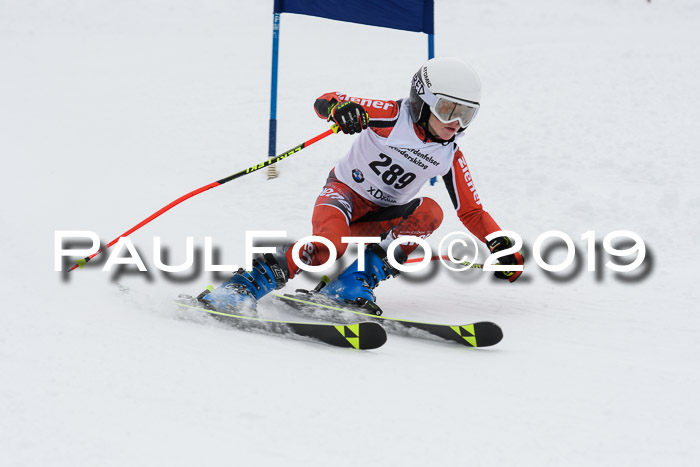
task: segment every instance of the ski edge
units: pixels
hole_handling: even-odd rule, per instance
[[[175,300],[176,305],[189,309],[203,312],[223,318],[233,318],[237,323],[254,322],[264,326],[263,330],[276,335],[291,335],[309,338],[332,346],[344,348],[353,348],[359,350],[371,350],[381,347],[387,340],[386,330],[379,323],[372,321],[363,321],[358,323],[346,324],[312,323],[253,317],[215,310]],[[243,330],[253,330],[253,328],[244,328],[236,325],[232,327]]]
[[[488,347],[498,344],[503,338],[502,329],[495,323],[488,321],[482,321],[466,324],[455,325],[423,322],[375,315],[352,309],[346,307],[329,305],[324,303],[308,300],[287,294],[283,295],[272,293],[273,297],[283,300],[326,309],[348,313],[367,318],[373,322],[386,323],[389,332],[399,331],[389,323],[408,329],[417,329],[428,333],[445,341],[455,342],[469,347],[478,348]],[[397,333],[404,335],[411,335],[401,332]]]

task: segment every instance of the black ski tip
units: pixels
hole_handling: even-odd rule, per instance
[[[362,329],[361,330],[359,348],[365,350],[375,349],[380,347],[387,342],[387,334],[383,326],[376,322],[363,322],[359,323]]]
[[[417,329],[420,329],[443,339],[461,344],[467,347],[477,348],[493,346],[501,341],[503,337],[503,333],[500,327],[496,323],[484,321],[460,325],[448,325],[431,323],[409,322],[401,324]]]
[[[385,344],[387,340],[387,334],[383,326],[378,323],[368,321],[352,324],[346,324],[334,325],[334,327],[341,337],[339,338],[320,335],[312,336],[328,343],[343,347],[349,347],[361,350],[369,350],[378,348]]]
[[[503,331],[496,323],[484,321],[485,322],[477,322],[473,324],[474,337],[476,338],[476,345],[472,345],[475,347],[485,347],[492,346],[500,342],[503,338]]]

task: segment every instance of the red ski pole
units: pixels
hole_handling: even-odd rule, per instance
[[[339,127],[334,124],[331,128],[324,132],[275,157],[224,178],[201,187],[186,194],[170,203],[154,213],[107,244],[104,248],[89,256],[79,260],[71,267],[69,271],[83,267],[86,263],[106,249],[112,246],[118,242],[119,238],[128,236],[161,215],[184,201],[210,189],[214,188],[235,179],[269,166],[290,156],[298,152],[316,142],[326,137],[339,131]]]

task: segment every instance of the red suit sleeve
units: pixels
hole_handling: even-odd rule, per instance
[[[453,159],[453,165],[450,171],[443,177],[447,188],[458,216],[461,221],[468,230],[483,242],[486,242],[486,236],[501,229],[488,212],[484,210],[482,205],[464,156],[458,148]]]
[[[320,118],[327,119],[330,109],[336,104],[343,101],[349,101],[357,103],[361,105],[369,115],[370,118],[369,125],[375,132],[383,136],[387,136],[396,123],[398,117],[400,102],[391,100],[382,100],[352,97],[336,92],[329,92],[317,98],[314,104],[314,108],[317,114]]]

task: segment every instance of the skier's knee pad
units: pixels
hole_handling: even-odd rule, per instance
[[[423,197],[421,203],[412,215],[420,219],[421,225],[424,230],[429,230],[431,233],[439,227],[443,221],[444,215],[442,209],[437,202],[431,198]]]

